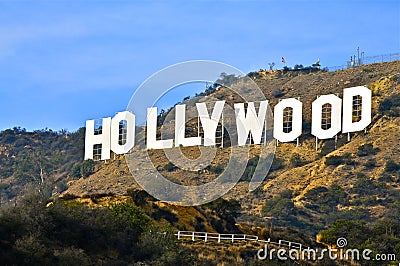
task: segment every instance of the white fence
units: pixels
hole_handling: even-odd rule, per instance
[[[174,234],[179,239],[184,238],[188,238],[194,241],[198,239],[206,241],[211,239],[215,239],[219,243],[222,241],[231,241],[232,243],[235,241],[247,241],[258,242],[268,244],[272,244],[276,245],[280,247],[286,247],[290,249],[296,249],[301,250],[305,248],[299,243],[284,240],[280,240],[277,242],[271,241],[271,239],[265,240],[259,239],[258,236],[243,234],[224,234],[204,232],[184,231],[179,231]]]
[[[365,57],[363,56],[359,58],[354,57],[353,61],[348,61],[345,65],[335,66],[326,67],[327,70],[331,72],[339,70],[342,70],[354,67],[363,66],[361,65],[369,64],[387,62],[395,61],[400,60],[400,53],[392,53],[390,54],[378,55]]]

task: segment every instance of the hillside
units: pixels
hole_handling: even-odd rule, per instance
[[[374,220],[389,215],[396,217],[399,204],[398,171],[387,171],[386,163],[393,159],[395,164],[399,164],[398,131],[399,127],[398,106],[391,111],[385,109],[382,104],[400,93],[398,68],[400,70],[400,61],[393,62],[362,66],[357,68],[334,72],[298,73],[285,73],[281,71],[261,72],[255,80],[273,104],[280,98],[301,96],[304,106],[304,132],[300,139],[300,146],[296,147],[295,143],[280,144],[277,148],[273,170],[268,174],[263,188],[253,193],[247,192],[247,182],[243,179],[225,198],[239,198],[243,209],[242,221],[265,221],[264,216],[270,216],[261,210],[267,201],[290,190],[290,198],[294,205],[297,226],[310,228],[315,232],[327,226],[336,219],[342,217],[351,217],[350,212],[360,212],[360,216],[368,220]],[[366,132],[352,134],[351,141],[347,142],[347,135],[338,135],[338,147],[334,150],[334,140],[319,141],[319,150],[315,151],[315,139],[309,134],[310,105],[317,95],[342,92],[343,88],[367,84],[373,92],[373,121]],[[138,188],[130,174],[123,157],[119,157],[115,160],[97,164],[97,171],[87,178],[69,182],[69,189],[63,193],[79,197],[91,195],[123,195],[128,188]],[[224,167],[230,148],[221,148],[208,171],[190,172],[179,169],[166,169],[168,162],[162,151],[151,151],[150,155],[155,166],[165,175],[170,177],[176,182],[188,183],[205,182],[216,177],[219,169]],[[319,193],[329,194],[330,188],[341,187],[335,193],[346,198],[330,202],[319,202]],[[223,87],[210,96],[229,101],[234,100]],[[184,153],[195,157],[199,150],[195,147],[181,148]],[[282,92],[278,97],[268,97],[278,88]],[[371,195],[371,191],[381,192]],[[288,224],[284,217],[283,224]],[[333,198],[338,195],[328,195]]]
[[[171,230],[187,230],[217,232],[244,232],[258,235],[263,238],[283,238],[301,241],[309,245],[318,245],[315,241],[318,233],[318,241],[327,244],[334,244],[334,236],[341,233],[337,228],[351,220],[349,227],[371,232],[371,240],[361,238],[353,244],[360,246],[371,245],[375,251],[398,252],[400,257],[400,219],[400,150],[399,146],[400,112],[400,61],[361,66],[335,72],[315,71],[285,71],[281,70],[252,72],[250,76],[260,87],[273,107],[282,98],[299,97],[303,103],[303,133],[299,140],[299,147],[294,143],[280,143],[277,147],[273,165],[261,187],[253,192],[248,192],[248,181],[258,159],[256,155],[259,147],[253,146],[247,168],[239,183],[220,200],[201,207],[180,207],[159,202],[142,191],[133,179],[123,156],[118,156],[106,162],[82,161],[84,132],[83,128],[76,133],[44,131],[27,132],[20,127],[0,132],[0,192],[1,206],[18,205],[26,195],[33,191],[40,191],[56,202],[81,205],[91,209],[108,209],[115,205],[128,203],[138,208],[159,226],[167,223]],[[350,142],[347,134],[339,134],[336,146],[334,140],[319,140],[316,151],[315,139],[310,133],[311,102],[320,95],[333,93],[342,96],[342,89],[366,84],[373,92],[372,122],[365,131],[350,134]],[[174,182],[193,185],[208,182],[216,178],[226,165],[230,152],[229,146],[217,149],[217,156],[209,167],[201,171],[185,171],[170,164],[162,150],[148,151],[152,161],[160,172]],[[240,249],[219,246],[214,250],[201,244],[187,242],[186,246],[192,250],[195,257],[205,262],[219,255],[217,250],[223,250],[239,265],[249,261],[254,256],[254,252],[243,260],[238,254]],[[225,88],[207,91],[211,97],[225,100],[230,104],[241,100]],[[181,151],[188,156],[195,158],[200,154],[197,147],[180,147]],[[352,238],[356,232],[348,231],[348,237]],[[144,158],[136,158],[139,163]],[[385,245],[377,245],[386,240]]]
[[[84,129],[82,128],[76,132],[72,133],[65,131],[56,132],[48,129],[27,132],[25,129],[18,127],[0,132],[0,208],[11,204],[14,205],[25,195],[34,191],[45,190],[49,193],[56,195],[67,188],[68,174],[75,163],[82,161],[83,156],[84,136]]]

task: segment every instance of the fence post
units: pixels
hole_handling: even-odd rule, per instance
[[[205,243],[207,240],[208,233],[206,231],[205,236]]]
[[[234,234],[232,234],[232,244],[234,241]]]
[[[220,243],[220,234],[218,234],[218,243]]]
[[[180,238],[180,232],[182,231],[178,231],[177,237],[179,241]]]
[[[192,235],[192,241],[195,241],[195,232],[193,230]]]

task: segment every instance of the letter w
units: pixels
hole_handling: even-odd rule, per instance
[[[257,115],[254,102],[248,102],[247,114],[245,114],[245,110],[244,103],[238,103],[234,105],[236,120],[238,136],[238,146],[242,146],[245,145],[250,131],[255,145],[256,144],[260,144],[263,131],[264,127],[266,112],[268,105],[268,100],[260,101],[259,112]]]

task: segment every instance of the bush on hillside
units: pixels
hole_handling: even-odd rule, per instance
[[[46,207],[47,199],[39,195],[29,196],[16,207],[0,213],[0,233],[2,240],[0,244],[0,257],[3,265],[59,265],[63,263],[67,265],[95,265],[100,262],[105,265],[121,265],[134,264],[139,261],[143,262],[147,265],[154,265],[159,262],[163,265],[187,265],[194,260],[188,251],[179,244],[169,227],[162,228],[152,225],[152,220],[138,208],[128,203],[115,205],[107,208],[89,208],[76,202],[58,201]]]
[[[357,154],[358,156],[363,157],[361,156],[375,155],[379,150],[379,148],[374,148],[372,143],[367,143],[358,147]]]
[[[375,158],[371,158],[367,160],[364,164],[365,167],[370,168],[376,167],[376,163],[377,163]]]
[[[398,117],[400,116],[400,94],[396,94],[385,99],[380,103],[379,110],[380,111],[384,114],[389,116]]]
[[[386,172],[392,172],[400,170],[400,165],[395,162],[396,161],[390,160],[386,162],[385,169]]]
[[[338,166],[342,164],[350,164],[354,162],[351,160],[351,156],[350,153],[347,153],[341,156],[337,155],[330,156],[326,158],[325,164],[328,165]]]

